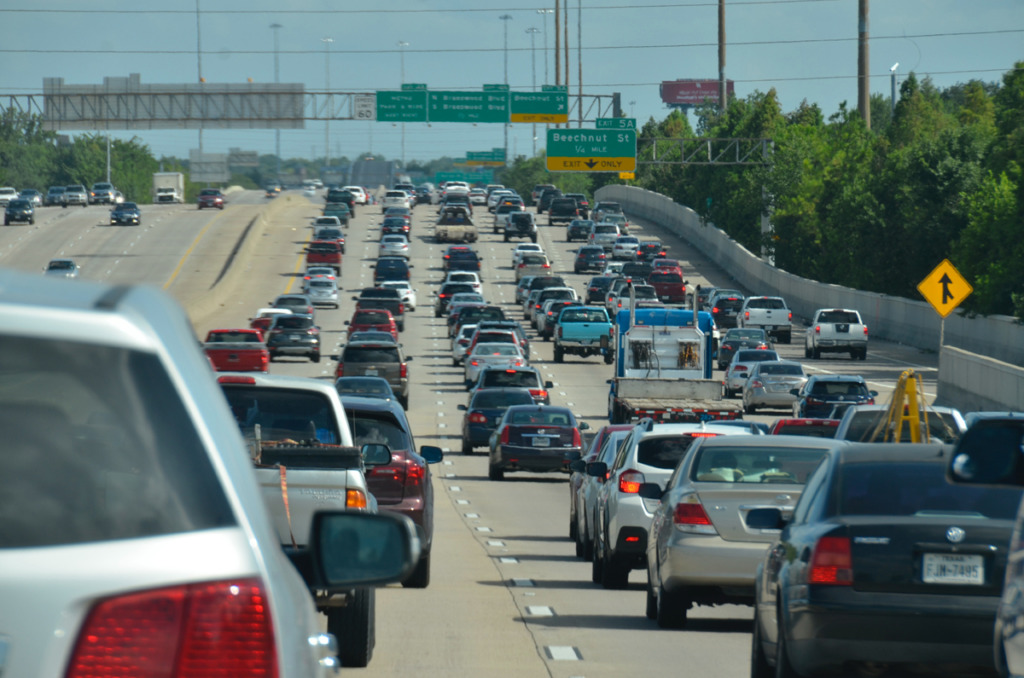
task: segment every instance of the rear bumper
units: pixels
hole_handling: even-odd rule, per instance
[[[491,463],[507,471],[560,472],[569,472],[568,464],[581,455],[582,450],[578,448],[558,448],[542,450],[541,449],[499,444],[491,457]]]
[[[726,541],[719,536],[687,534],[675,531],[667,543],[667,557],[661,564],[662,585],[669,591],[682,587],[717,587],[728,590],[732,596],[739,595],[752,602],[754,594],[755,573],[758,565],[762,562],[769,544],[765,543],[735,542]]]

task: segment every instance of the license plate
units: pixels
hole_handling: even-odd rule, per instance
[[[299,337],[294,335],[293,335],[291,336],[290,337],[290,341],[295,342],[299,341]]]
[[[365,370],[364,374],[366,375],[364,376],[378,376],[378,370],[373,368],[370,368]]]
[[[774,326],[767,325],[762,328],[766,331],[772,331],[775,329]]]
[[[532,445],[536,447],[550,447],[550,439],[545,437],[534,437],[532,441]]]
[[[950,554],[924,554],[922,571],[924,583],[963,585],[984,585],[984,561],[982,555]]]
[[[589,346],[592,342],[592,340],[582,340],[581,339],[580,344],[584,346]]]

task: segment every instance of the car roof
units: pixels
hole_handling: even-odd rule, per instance
[[[849,382],[866,383],[864,377],[859,375],[818,374],[810,376],[809,381],[820,382]]]

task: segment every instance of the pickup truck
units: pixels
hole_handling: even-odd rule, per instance
[[[476,242],[478,235],[478,231],[467,208],[459,206],[450,206],[443,209],[438,217],[434,233],[436,242]]]
[[[805,357],[817,359],[825,352],[842,352],[850,354],[851,359],[865,360],[867,355],[868,329],[862,320],[858,311],[849,309],[817,309],[805,335]]]
[[[366,468],[387,465],[392,456],[386,445],[371,446],[363,450],[355,448],[342,403],[332,384],[309,378],[257,375],[228,374],[219,376],[218,380],[248,448],[263,499],[275,526],[278,540],[284,546],[306,546],[314,512],[325,509],[377,513],[377,502],[367,485]],[[344,666],[366,666],[372,655],[374,644],[375,597],[373,588],[362,588],[328,594],[318,591],[307,578],[317,609],[327,617],[327,629],[337,637],[340,657]]]
[[[207,335],[202,347],[216,371],[249,372],[267,372],[270,360],[269,352],[264,343],[262,330],[257,329],[213,329]]]
[[[787,344],[791,343],[792,325],[792,314],[783,297],[753,296],[745,298],[744,303],[737,316],[737,327],[746,328],[757,328],[764,329],[769,336],[776,339],[781,343]]]
[[[334,269],[337,275],[341,275],[342,261],[342,245],[335,240],[314,240],[309,242],[305,250],[306,254],[306,267],[315,266],[328,266]]]
[[[687,283],[677,269],[672,268],[654,269],[647,277],[647,284],[655,288],[657,299],[666,304],[685,304],[687,300]]]
[[[364,288],[359,296],[352,297],[356,302],[356,310],[371,309],[385,309],[390,311],[399,331],[405,331],[405,315],[406,307],[400,291],[392,288],[375,288]]]
[[[564,308],[559,315],[554,330],[554,362],[562,363],[566,354],[587,357],[591,355],[602,355],[606,364],[612,364],[614,357],[614,349],[612,345],[612,322],[605,309],[598,307],[577,306]]]

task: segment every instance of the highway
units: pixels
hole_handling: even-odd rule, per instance
[[[505,482],[488,481],[485,451],[469,456],[460,454],[461,403],[466,401],[461,368],[452,367],[445,321],[433,317],[431,293],[441,278],[441,246],[430,237],[435,208],[421,204],[415,211],[412,239],[413,282],[420,301],[400,339],[413,359],[409,367],[412,384],[409,413],[418,445],[436,444],[445,449],[445,460],[432,468],[437,502],[431,585],[422,591],[389,586],[377,595],[377,648],[369,667],[346,672],[366,676],[619,677],[643,672],[721,678],[748,675],[752,609],[739,606],[693,609],[687,630],[666,632],[644,617],[644,571],[633,571],[628,590],[606,591],[590,582],[590,565],[576,558],[568,533],[568,498],[566,476],[509,473]],[[216,285],[217,308],[191,314],[198,336],[215,327],[244,327],[255,310],[281,293],[298,291],[303,267],[302,247],[323,200],[287,191],[268,205],[261,192],[233,193],[224,212],[198,211],[194,206],[144,206],[141,227],[105,226],[106,208],[41,208],[35,226],[9,226],[0,231],[0,265],[38,272],[50,257],[71,256],[83,266],[82,278],[122,283],[145,283],[165,288],[188,308],[222,276],[228,258],[233,272]],[[336,353],[353,306],[351,296],[371,283],[381,217],[380,206],[359,206],[347,234],[340,310],[318,310],[326,357],[319,365],[298,358],[275,360],[270,373],[332,379]],[[925,376],[928,393],[933,396],[937,356],[904,346],[872,341],[865,363],[843,355],[810,362],[803,359],[803,328],[797,328],[791,345],[778,346],[783,357],[803,361],[811,371],[862,374],[885,399],[901,371],[911,367]],[[595,429],[606,423],[607,385],[613,369],[598,358],[573,358],[555,366],[550,342],[532,341],[533,363],[553,382],[552,403],[569,406]],[[491,216],[478,206],[485,296],[518,320],[508,245],[490,232]],[[729,275],[653,224],[635,224],[632,233],[666,242],[671,257],[681,259],[690,284],[729,286]],[[580,291],[590,275],[572,275],[572,252],[580,243],[565,243],[563,226],[549,227],[541,216],[540,240],[558,272]],[[782,410],[748,417],[766,422],[787,414]],[[243,233],[252,240],[239,257],[234,248]]]

